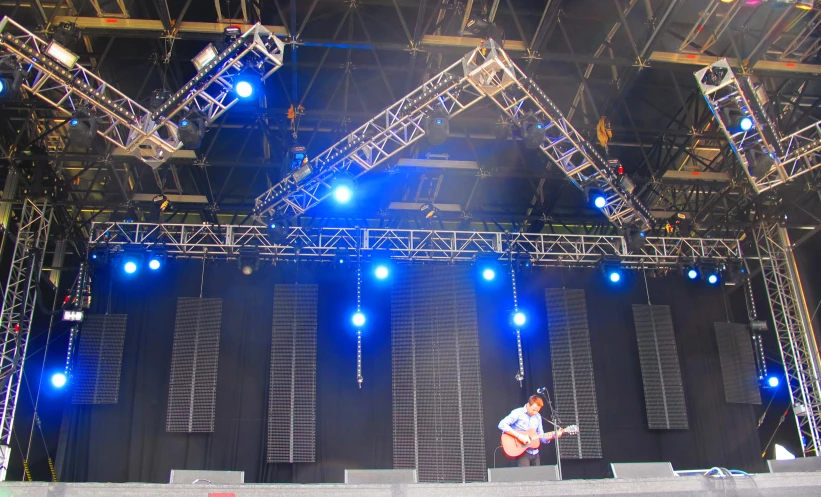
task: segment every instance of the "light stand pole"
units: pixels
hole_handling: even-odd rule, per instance
[[[559,424],[558,414],[553,405],[548,390],[543,388],[543,392],[539,392],[547,400],[548,406],[551,412],[551,419],[547,420],[542,415],[542,419],[545,419],[553,425],[553,435],[554,433],[553,441],[555,446],[556,456],[556,463],[558,479],[562,480],[561,462],[560,455],[558,432]]]

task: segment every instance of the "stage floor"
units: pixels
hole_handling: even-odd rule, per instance
[[[399,497],[432,496],[440,497],[473,496],[581,496],[593,495],[635,497],[654,496],[759,496],[766,497],[821,496],[821,472],[815,473],[792,473],[762,474],[729,478],[710,478],[699,476],[651,479],[623,479],[573,480],[552,482],[444,484],[360,485],[329,484],[315,485],[281,484],[251,484],[234,486],[200,485],[73,483],[9,482],[0,484],[0,497],[101,497],[105,496],[138,497],[160,496],[175,497],[242,497],[330,495],[344,497]]]

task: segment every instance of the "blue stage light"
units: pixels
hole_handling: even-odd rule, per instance
[[[351,189],[346,185],[340,185],[335,188],[334,193],[334,197],[338,202],[343,203],[347,203],[351,199],[352,195]]]
[[[240,81],[236,84],[235,88],[237,95],[242,98],[248,98],[252,96],[254,92],[254,87],[250,82],[246,81]]]
[[[74,127],[78,126],[80,121],[79,120],[78,118],[72,118],[71,120],[70,118],[69,125],[70,127]]]
[[[2,95],[6,92],[7,88],[6,84],[1,78],[0,81],[0,95]]]
[[[713,284],[717,284],[719,279],[718,275],[716,274],[709,274],[707,278],[708,283]]]
[[[492,281],[495,277],[495,272],[492,268],[487,268],[483,270],[482,275],[484,279],[488,281]]]
[[[611,282],[615,283],[619,282],[621,277],[619,272],[617,271],[611,271],[608,277]]]
[[[125,262],[124,266],[124,271],[129,274],[134,274],[137,270],[137,264],[133,261],[130,260]]]
[[[593,200],[595,207],[602,209],[601,208],[605,207],[606,203],[606,198],[602,195],[598,195],[594,197],[594,202]]]
[[[51,378],[52,385],[57,388],[61,388],[66,385],[67,379],[65,373],[54,373]]]
[[[691,280],[694,280],[698,278],[698,273],[696,269],[689,269],[687,273],[687,277]]]
[[[374,272],[376,277],[381,280],[382,279],[386,279],[389,275],[389,270],[387,266],[383,265],[378,265],[380,266],[377,266]]]
[[[182,119],[180,122],[180,127],[185,127],[189,126],[190,122],[188,119]]]
[[[158,270],[161,266],[161,262],[159,259],[153,258],[149,260],[149,268],[152,270]]]
[[[514,324],[518,326],[523,326],[526,322],[526,317],[524,313],[520,312],[516,312],[513,317]]]
[[[740,127],[743,131],[747,131],[752,128],[754,123],[751,117],[747,116],[744,116],[739,122]]]
[[[352,321],[355,326],[360,327],[364,325],[365,321],[366,321],[365,316],[362,312],[357,312],[352,316]]]
[[[770,376],[767,381],[769,386],[772,387],[777,387],[779,384],[779,378],[775,376]]]

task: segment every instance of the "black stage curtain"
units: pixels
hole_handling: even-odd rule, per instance
[[[390,285],[374,281],[363,267],[363,308],[369,317],[363,337],[363,389],[356,386],[356,337],[350,318],[356,306],[355,270],[305,265],[265,265],[249,277],[241,274],[234,263],[207,263],[202,296],[225,298],[220,350],[215,431],[210,434],[165,433],[165,421],[176,297],[199,297],[202,266],[200,261],[170,261],[162,273],[127,277],[116,269],[111,280],[101,272],[95,279],[94,311],[105,312],[110,292],[110,312],[129,314],[119,404],[107,406],[66,406],[63,424],[64,455],[61,461],[62,481],[167,482],[171,469],[244,470],[247,482],[342,482],[344,468],[392,468]],[[504,276],[488,285],[476,280],[485,428],[488,466],[509,464],[498,451],[497,421],[541,386],[552,386],[543,288],[563,286],[586,289],[604,459],[565,462],[564,477],[598,478],[606,475],[609,462],[640,461],[671,461],[676,468],[698,468],[718,465],[746,470],[763,470],[754,407],[725,404],[712,322],[727,320],[721,290],[673,276],[649,280],[653,304],[670,304],[681,358],[690,429],[682,431],[647,430],[638,355],[630,304],[648,302],[641,275],[632,273],[618,288],[605,283],[598,271],[537,270],[519,277],[519,304],[530,319],[523,332],[526,378],[522,388],[514,378],[517,368],[515,336],[509,323],[512,300],[509,281]],[[317,360],[317,463],[265,464],[265,449],[273,287],[275,283],[315,283],[320,286]],[[552,452],[546,451],[543,464],[553,461]]]

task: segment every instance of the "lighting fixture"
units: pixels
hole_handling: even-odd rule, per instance
[[[259,249],[255,246],[246,246],[239,249],[238,265],[242,273],[247,276],[253,274],[259,267],[260,258],[259,257]]]
[[[529,149],[535,149],[539,148],[546,138],[546,130],[544,124],[540,122],[526,122],[523,126],[523,138],[525,147]]]
[[[346,204],[352,199],[356,184],[353,179],[346,175],[342,175],[333,182],[333,196],[336,201],[341,204]]]
[[[490,268],[487,268],[482,271],[482,275],[484,279],[488,281],[492,281],[495,277],[496,275],[494,270]]]
[[[600,269],[610,283],[618,283],[622,278],[621,271],[622,273],[621,262],[617,256],[603,256],[600,263]]]
[[[84,314],[82,310],[63,310],[62,321],[75,322],[83,322]]]
[[[137,265],[135,261],[129,260],[127,260],[124,264],[124,270],[127,274],[131,274],[135,273],[137,269]]]
[[[205,116],[197,111],[193,111],[179,121],[178,130],[179,138],[185,150],[195,150],[199,148],[206,132],[207,124]]]
[[[352,316],[352,320],[353,324],[357,327],[360,327],[364,325],[366,320],[365,315],[361,312],[357,312]]]
[[[636,226],[628,226],[624,228],[624,237],[628,253],[640,252],[646,244],[646,232],[641,229],[643,228]]]
[[[386,279],[389,275],[389,270],[387,266],[383,265],[378,265],[380,266],[377,266],[374,272],[375,276],[379,279]]]
[[[526,322],[526,318],[525,314],[520,311],[518,311],[514,313],[513,317],[513,321],[516,326],[523,326]]]
[[[779,384],[779,378],[775,376],[770,376],[772,377],[769,377],[767,382],[770,387],[777,387]]]
[[[728,73],[728,69],[725,67],[719,67],[711,66],[706,70],[701,79],[701,83],[705,85],[714,86],[720,85]]]
[[[149,269],[153,271],[157,271],[165,265],[167,258],[167,252],[164,250],[155,248],[148,251],[148,265]]]
[[[814,0],[796,0],[795,5],[796,8],[802,10],[812,10],[814,7]]]
[[[749,131],[753,127],[754,123],[752,118],[748,116],[743,116],[739,121],[739,126],[741,130],[745,131]]]
[[[7,62],[8,63],[0,65],[0,99],[5,100],[10,100],[18,96],[24,79],[24,75],[21,69]]]
[[[191,60],[198,72],[202,71],[206,66],[218,56],[219,52],[213,44],[210,44]]]
[[[52,385],[57,388],[61,388],[65,386],[67,382],[67,378],[65,374],[59,372],[52,375],[51,380]]]
[[[434,146],[443,144],[449,138],[449,121],[447,113],[443,109],[433,113],[432,115],[426,116],[423,120],[423,130],[425,131],[426,137],[429,143]]]
[[[601,209],[605,207],[607,202],[606,196],[603,191],[594,185],[588,185],[584,187],[588,202],[593,205],[597,208]]]
[[[72,69],[80,57],[53,40],[46,46],[45,53],[68,69]]]
[[[347,265],[350,261],[350,252],[348,247],[337,247],[337,248],[334,254],[334,264],[339,266],[343,266]]]
[[[68,129],[67,134],[73,146],[83,149],[88,149],[92,144],[98,128],[98,123],[96,118],[90,109],[79,109],[69,118],[68,125]]]

